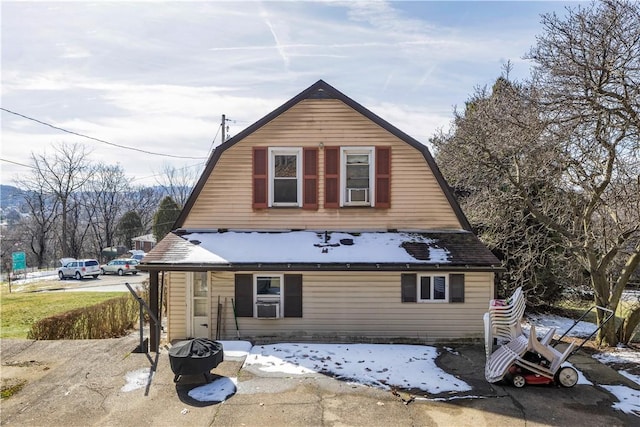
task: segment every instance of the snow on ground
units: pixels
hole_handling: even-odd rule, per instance
[[[436,394],[448,392],[460,392],[472,390],[470,386],[463,381],[437,367],[435,363],[438,351],[435,347],[416,345],[351,344],[293,344],[254,346],[245,361],[244,367],[254,367],[265,372],[282,372],[294,375],[302,375],[312,373],[320,373],[329,374],[341,379],[385,389],[396,387],[406,389],[418,389]]]
[[[640,352],[626,347],[618,347],[595,354],[593,358],[605,364],[614,366],[619,373],[640,385],[640,376],[618,367],[625,364],[640,365]],[[640,417],[640,391],[631,388],[623,385],[598,385],[617,397],[618,401],[612,407],[627,413],[636,415]],[[555,315],[542,315],[532,314],[527,316],[528,325],[523,325],[523,329],[530,329],[530,324],[535,324],[537,333],[541,336],[554,326],[556,329],[556,333],[561,335],[574,324],[574,320]],[[585,338],[591,335],[596,329],[596,324],[580,321],[567,335],[567,336]],[[579,372],[579,384],[592,384]]]
[[[218,341],[223,345],[224,357],[225,360],[232,359],[240,359],[245,357],[251,352],[252,344],[247,341],[235,341],[232,340],[228,341]]]
[[[620,410],[626,413],[633,414],[640,417],[640,391],[632,389],[626,386],[620,385],[601,385],[601,387],[607,390],[617,398],[619,402],[613,403],[613,408]]]
[[[467,383],[439,368],[435,363],[438,353],[436,347],[416,345],[344,344],[285,343],[252,347],[249,341],[222,341],[225,360],[240,360],[246,357],[243,368],[253,368],[266,372],[293,375],[328,374],[353,383],[385,389],[418,389],[434,394],[465,392],[473,390]],[[579,378],[578,384],[602,387],[617,398],[614,408],[640,417],[640,391],[625,386],[592,384],[578,369]],[[198,401],[223,402],[236,392],[237,378],[222,377],[210,383],[190,390],[189,396]],[[623,363],[640,365],[640,352],[627,348],[615,348],[593,356],[602,363],[613,365]],[[536,325],[536,330],[543,334],[551,327],[556,327],[559,335],[572,326],[573,320],[553,315],[530,315],[527,321]],[[124,391],[129,391],[144,387],[149,379],[149,368],[127,373]],[[596,326],[587,322],[580,322],[570,335],[578,337],[591,335]],[[640,376],[618,369],[621,374],[640,384]],[[434,399],[484,398],[472,395],[440,397]],[[446,347],[443,350],[458,355],[453,349]],[[562,364],[572,366],[569,361]],[[523,324],[523,329],[530,327]]]
[[[146,387],[146,386],[150,380],[150,375],[153,376],[150,372],[150,368],[145,368],[129,372],[125,375],[125,379],[126,383],[120,390],[124,392],[129,392],[138,389]]]
[[[205,402],[222,402],[235,393],[237,389],[237,378],[233,378],[221,377],[205,385],[194,388],[188,392],[188,396],[198,401]]]
[[[535,325],[537,335],[540,337],[545,335],[551,328],[556,328],[555,334],[559,337],[572,327],[575,321],[561,316],[549,314],[527,314],[525,317],[525,322],[522,328],[529,332],[531,324]],[[596,325],[590,322],[580,321],[571,330],[567,335],[571,337],[586,338],[590,336],[596,329]]]
[[[594,358],[602,363],[609,365],[615,365],[634,364],[636,367],[640,365],[640,352],[634,350],[630,348],[622,346],[618,346],[607,351],[593,355]],[[640,375],[637,374],[624,369],[618,369],[619,373],[633,381],[640,386]]]
[[[21,286],[29,284],[36,282],[48,281],[59,280],[57,273],[57,270],[42,270],[40,271],[30,272],[26,274],[26,278],[21,273],[20,277],[24,277],[19,279],[11,280],[11,286]]]

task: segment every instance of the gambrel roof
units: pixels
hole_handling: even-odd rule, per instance
[[[228,149],[233,146],[297,104],[306,99],[338,99],[348,106],[402,141],[417,149],[423,156],[456,216],[464,230],[471,231],[471,227],[452,192],[442,175],[431,154],[426,146],[389,123],[322,80],[318,81],[305,90],[219,146],[212,153],[202,174],[174,225],[172,229],[178,229],[184,226],[186,220],[221,155]]]

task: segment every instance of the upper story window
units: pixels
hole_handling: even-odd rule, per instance
[[[299,148],[269,148],[269,206],[296,207],[301,206],[302,194],[302,185],[301,156],[302,150]]]
[[[384,209],[390,208],[391,196],[391,147],[386,146],[372,147],[349,147],[325,146],[321,147],[254,147],[252,162],[252,208],[257,209],[266,209],[272,207],[299,207],[310,210],[319,210],[319,186],[322,179],[324,186],[324,208],[331,209],[357,206]],[[319,176],[319,161],[324,155],[324,176]]]
[[[345,147],[341,149],[342,165],[341,178],[341,204],[344,206],[373,206],[372,202],[374,193],[374,166],[375,162],[374,155],[374,149],[371,147]]]

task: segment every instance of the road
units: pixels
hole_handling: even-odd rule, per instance
[[[127,275],[123,276],[111,275],[101,275],[95,279],[89,277],[81,280],[69,279],[62,280],[58,279],[56,271],[53,269],[50,275],[39,276],[31,279],[26,282],[14,282],[12,286],[14,292],[77,291],[114,292],[129,292],[124,283],[128,283],[135,288],[148,278],[148,273],[144,272],[140,272],[135,275]]]
[[[135,288],[138,285],[142,284],[142,282],[148,279],[148,273],[140,272],[135,275],[116,276],[118,275],[100,275],[97,279],[87,278],[79,281],[74,279],[59,280],[56,282],[62,286],[65,291],[84,291],[107,292],[118,292],[116,291],[128,292],[128,290],[124,283],[128,283]]]

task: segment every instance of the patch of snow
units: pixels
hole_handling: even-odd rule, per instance
[[[637,375],[625,370],[619,370],[618,372],[625,377],[634,382],[640,386],[640,375]]]
[[[450,254],[448,250],[437,245],[437,241],[416,233],[400,232],[366,232],[354,234],[339,232],[328,232],[326,242],[324,233],[308,231],[278,232],[243,232],[229,231],[218,233],[191,233],[183,235],[186,240],[199,242],[182,262],[189,263],[201,262],[214,263],[252,263],[256,262],[269,263],[273,262],[284,263],[300,262],[305,263],[388,263],[403,262],[437,264],[450,263]],[[426,243],[429,248],[429,260],[424,261],[418,260],[412,256],[401,246],[403,242]],[[344,244],[345,239],[352,243]],[[279,248],[275,252],[272,248]]]
[[[40,271],[27,273],[26,278],[18,279],[11,281],[12,286],[16,286],[29,284],[37,282],[59,280],[57,273],[57,270],[47,270],[45,271]]]
[[[150,368],[145,368],[134,371],[128,372],[125,376],[126,384],[120,390],[124,392],[128,392],[145,387],[150,379],[150,375],[153,376],[153,373],[150,374]]]
[[[328,373],[342,379],[365,385],[373,386],[384,389],[395,387],[406,389],[419,389],[435,394],[449,392],[462,392],[472,390],[468,384],[436,366],[435,362],[438,352],[435,347],[416,345],[350,344],[308,344],[296,343],[259,346],[254,346],[244,363],[244,367],[254,367],[265,372],[281,372],[290,375],[301,375],[315,373]]]
[[[594,358],[602,363],[608,364],[617,363],[631,363],[635,364],[640,365],[640,352],[631,349],[627,347],[620,346],[610,349],[605,352],[598,353],[593,355],[593,359]]]
[[[613,408],[640,417],[640,391],[632,389],[626,386],[618,385],[601,385],[601,387],[605,389],[615,396],[619,401],[613,404]]]
[[[224,401],[235,393],[237,389],[237,378],[233,378],[221,377],[205,385],[194,388],[188,392],[188,396],[198,401],[207,402],[222,402]]]
[[[251,342],[245,341],[233,341],[235,340],[223,341],[219,341],[223,345],[224,357],[225,359],[229,358],[233,359],[237,359],[245,357],[250,353],[252,346]]]
[[[459,357],[460,353],[449,347],[444,347],[444,349],[448,351],[448,352],[452,354],[457,355],[458,355]]]
[[[547,314],[543,315],[537,314],[527,314],[525,320],[525,322],[522,326],[524,330],[529,331],[531,324],[534,324],[538,336],[541,337],[545,335],[551,328],[557,328],[555,333],[558,337],[562,335],[572,327],[575,321],[568,318],[556,315]],[[572,337],[585,338],[590,336],[598,327],[594,324],[589,322],[579,321],[571,330],[567,336]]]
[[[432,401],[430,402],[439,401],[441,402],[446,401],[469,399],[484,399],[488,398],[486,396],[470,395],[466,395],[464,396],[460,396],[442,397],[434,398],[416,397],[415,400],[418,401],[418,400],[423,401]]]
[[[602,363],[612,365],[623,365],[627,364],[631,365],[640,366],[640,352],[624,346],[620,345],[619,346],[593,355],[592,357]],[[619,373],[634,382],[640,385],[640,376],[632,372],[622,369],[618,369]]]

